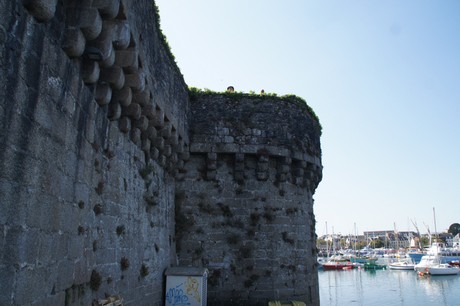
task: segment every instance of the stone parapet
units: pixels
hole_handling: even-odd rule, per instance
[[[235,180],[239,181],[248,175],[242,175],[240,164],[245,155],[255,155],[259,160],[255,179],[262,180],[268,180],[269,160],[277,161],[278,166],[277,178],[281,181],[291,180],[298,185],[308,184],[313,191],[322,178],[321,150],[319,139],[321,134],[320,125],[310,112],[309,108],[298,101],[269,96],[262,96],[238,94],[195,94],[191,100],[192,110],[191,138],[190,153],[195,154],[231,154],[235,156]],[[214,175],[208,175],[207,179],[212,179]]]

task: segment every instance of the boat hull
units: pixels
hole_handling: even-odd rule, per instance
[[[415,265],[410,263],[404,262],[397,262],[389,264],[389,269],[394,270],[414,270],[415,266]]]
[[[353,264],[349,263],[324,263],[322,266],[323,269],[327,271],[328,270],[344,270],[353,269]]]
[[[435,265],[429,268],[428,269],[428,273],[432,275],[456,275],[460,273],[460,269],[456,267],[451,266],[446,264],[443,264],[439,265]]]

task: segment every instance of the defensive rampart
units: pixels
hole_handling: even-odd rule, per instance
[[[319,144],[320,126],[305,103],[297,98],[232,94],[199,94],[191,98],[191,158],[178,176],[176,192],[176,213],[182,221],[175,234],[179,237],[178,251],[180,263],[184,265],[203,265],[210,270],[208,301],[214,306],[226,301],[228,305],[236,304],[265,305],[267,300],[303,300],[309,305],[319,304],[316,270],[315,224],[312,195],[321,178],[320,148]]]
[[[0,0],[0,196],[0,305],[90,305],[93,300],[109,295],[121,295],[125,305],[163,305],[165,291],[164,270],[178,264],[204,266],[210,269],[209,306],[234,301],[250,305],[262,304],[270,298],[296,297],[312,305],[318,302],[314,224],[312,195],[321,178],[320,132],[317,120],[302,102],[279,98],[198,94],[191,96],[158,27],[158,19],[153,1],[93,0],[18,0],[14,1]]]

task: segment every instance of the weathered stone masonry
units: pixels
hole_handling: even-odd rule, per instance
[[[321,171],[319,138],[320,128],[305,105],[294,98],[258,97],[233,94],[209,95],[204,94],[192,98],[191,148],[191,157],[177,178],[176,199],[176,211],[184,221],[175,233],[181,238],[177,247],[181,265],[205,265],[210,271],[208,300],[211,305],[230,305],[234,304],[267,305],[267,299],[276,300],[295,299],[305,301],[309,305],[318,305],[318,289],[316,269],[315,228],[312,194],[321,178]]]
[[[313,206],[312,195],[321,178],[321,166],[318,122],[301,102],[271,97],[251,97],[247,95],[194,95],[191,100],[186,85],[159,33],[153,1],[93,0],[33,0],[14,1],[0,0],[0,161],[0,305],[90,305],[92,300],[108,295],[121,294],[126,305],[162,305],[164,297],[164,269],[177,264],[207,266],[211,272],[209,283],[209,306],[233,302],[250,305],[265,305],[268,299],[292,297],[306,301],[308,305],[318,304]]]

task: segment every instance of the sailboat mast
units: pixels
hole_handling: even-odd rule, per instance
[[[435,211],[435,207],[433,207],[433,216],[434,220],[435,234],[435,239],[437,243],[438,240],[437,233],[436,218]]]
[[[326,223],[326,251],[327,257],[329,260],[329,240],[328,231],[327,220]]]

